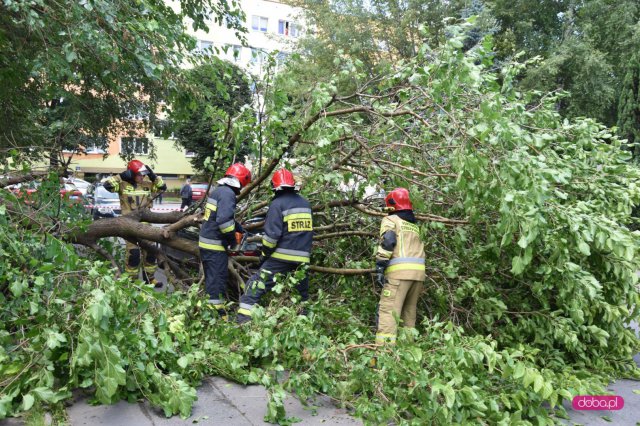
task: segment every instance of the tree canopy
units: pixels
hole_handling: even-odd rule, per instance
[[[249,85],[248,78],[240,68],[233,64],[211,56],[201,65],[184,71],[185,87],[172,98],[168,129],[174,132],[177,144],[195,154],[190,160],[196,170],[205,171],[207,158],[214,158],[216,171],[237,158],[242,159],[248,152],[248,144],[253,140],[237,140],[227,132],[231,121],[238,120],[239,115],[253,115],[252,102],[253,98]]]
[[[242,36],[244,18],[237,5],[224,1],[209,0],[196,2],[188,0],[176,2],[173,7],[163,0],[121,1],[87,0],[75,2],[57,2],[5,0],[0,3],[0,101],[3,106],[0,116],[0,155],[5,157],[10,153],[31,157],[34,152],[45,152],[55,160],[63,149],[82,151],[83,147],[106,144],[106,136],[125,131],[138,132],[154,120],[160,104],[179,84],[177,76],[190,51],[195,47],[195,40],[185,32],[184,22],[188,19],[194,29],[207,29],[211,22],[233,28]]]
[[[476,14],[477,19],[464,44],[465,49],[472,48],[488,34],[495,39],[496,66],[501,67],[517,56],[522,60],[535,59],[535,66],[529,67],[516,78],[522,90],[538,90],[542,92],[565,92],[567,96],[557,98],[557,107],[564,117],[592,117],[611,127],[624,122],[627,130],[620,130],[619,136],[634,138],[628,127],[635,120],[629,108],[623,105],[626,101],[625,76],[633,72],[631,60],[640,47],[638,28],[640,9],[636,1],[591,0],[585,1],[564,0],[514,1],[495,0],[408,2],[381,0],[370,2],[346,1],[322,2],[297,0],[290,3],[304,7],[303,15],[312,29],[302,43],[304,53],[310,60],[304,65],[313,69],[312,74],[333,73],[333,60],[344,56],[364,63],[369,70],[377,70],[403,58],[410,58],[425,42],[429,47],[437,46],[447,38],[445,25]],[[637,123],[633,125],[637,133],[639,128]]]

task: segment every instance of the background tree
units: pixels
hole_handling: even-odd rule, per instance
[[[3,106],[0,117],[0,155],[6,156],[11,148],[32,158],[34,150],[45,152],[55,162],[63,149],[80,149],[86,138],[122,132],[136,133],[153,121],[159,104],[176,85],[176,77],[187,53],[196,46],[194,39],[185,33],[183,21],[189,19],[194,29],[206,29],[206,20],[213,20],[242,33],[243,13],[226,1],[208,0],[200,2],[180,1],[178,12],[162,0],[146,0],[137,2],[93,0],[82,1],[40,2],[5,0],[0,5],[0,101]]]
[[[253,99],[247,75],[234,64],[212,56],[205,59],[206,62],[199,65],[194,68],[183,71],[185,86],[172,100],[169,119],[178,145],[195,154],[190,160],[195,169],[202,171],[206,170],[205,163],[208,157],[214,159],[215,166],[219,169],[230,163],[235,158],[242,160],[249,151],[248,144],[253,141],[248,137],[244,139],[232,138],[228,131],[231,121],[238,120],[238,115],[253,115],[252,104]]]
[[[558,106],[563,115],[572,117],[581,116],[593,117],[609,125],[615,125],[619,120],[619,104],[629,60],[639,47],[636,33],[640,10],[638,3],[631,0],[550,1],[542,0],[535,2],[519,1],[486,0],[487,5],[498,22],[500,28],[496,36],[497,55],[501,58],[509,58],[522,50],[527,58],[539,56],[543,59],[523,76],[522,88],[546,91],[565,90],[571,95],[560,100]]]

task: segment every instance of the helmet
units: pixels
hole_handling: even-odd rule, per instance
[[[234,163],[229,167],[225,173],[225,176],[232,176],[237,178],[241,186],[241,188],[246,186],[247,184],[251,182],[251,172],[241,163]]]
[[[395,211],[404,210],[413,210],[412,204],[409,197],[409,191],[404,188],[396,188],[389,193],[385,198],[385,203],[387,207],[392,207]]]
[[[272,183],[273,190],[276,191],[280,190],[284,188],[295,188],[295,181],[293,173],[285,168],[282,168],[275,171],[271,181]]]
[[[141,161],[137,160],[131,160],[128,164],[127,169],[136,174],[146,175],[150,172],[147,168]]]

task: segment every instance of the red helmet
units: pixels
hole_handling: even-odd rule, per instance
[[[225,173],[225,176],[232,176],[237,178],[241,186],[241,188],[244,187],[251,182],[251,172],[241,163],[234,163],[229,167]]]
[[[141,161],[137,160],[131,160],[128,164],[127,168],[135,174],[139,174],[146,175],[150,172],[147,168]]]
[[[388,194],[385,198],[385,203],[387,207],[392,207],[395,211],[404,210],[413,210],[412,204],[409,197],[409,191],[404,188],[396,188]]]
[[[271,181],[274,191],[280,190],[284,188],[295,188],[295,181],[293,173],[285,168],[282,168],[275,171]]]

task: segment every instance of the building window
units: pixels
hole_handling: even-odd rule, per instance
[[[279,20],[278,25],[278,34],[285,36],[298,37],[299,35],[299,29],[297,25],[292,22],[284,20]]]
[[[121,153],[126,155],[130,154],[141,155],[148,155],[149,151],[149,142],[148,138],[144,137],[121,137]]]
[[[107,137],[103,136],[86,136],[81,139],[80,143],[84,146],[86,154],[102,154],[106,153],[106,149],[108,145]]]
[[[175,138],[173,132],[171,132],[171,124],[166,120],[155,120],[152,125],[152,130],[154,138],[162,138],[173,139]]]
[[[235,45],[227,44],[226,47],[226,52],[229,57],[235,62],[239,62],[241,57],[241,51],[242,47],[239,45]]]
[[[213,52],[213,42],[205,40],[198,40],[196,52],[203,55],[211,55]]]
[[[262,64],[266,59],[267,54],[264,50],[256,48],[251,48],[251,55],[250,64],[253,65],[262,65]]]
[[[257,31],[266,32],[267,30],[268,18],[254,15],[253,17],[252,15],[252,30]]]

